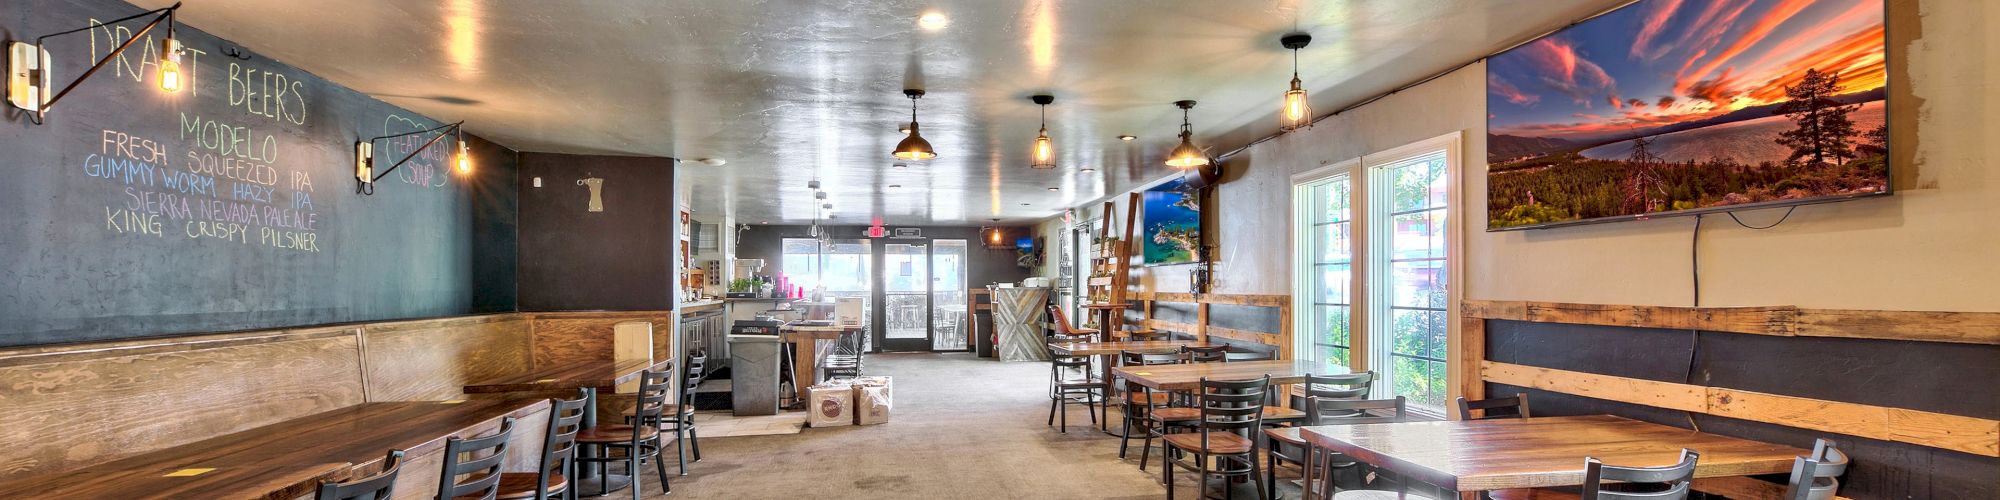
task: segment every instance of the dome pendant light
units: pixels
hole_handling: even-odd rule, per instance
[[[1290,83],[1290,89],[1285,93],[1284,106],[1281,115],[1281,128],[1286,131],[1311,127],[1313,118],[1306,91],[1302,87],[1302,82],[1298,75],[1298,50],[1308,45],[1311,40],[1311,35],[1303,33],[1292,33],[1281,38],[1282,46],[1292,51],[1294,58],[1294,73]]]
[[[1053,96],[1044,94],[1032,96],[1032,101],[1041,106],[1041,129],[1033,147],[1031,167],[1035,169],[1052,169],[1056,167],[1053,151],[1052,142],[1047,132],[1046,123],[1046,105],[1053,103]]]
[[[1206,154],[1199,148],[1192,143],[1192,128],[1188,118],[1188,112],[1197,103],[1192,100],[1184,100],[1174,103],[1184,111],[1183,124],[1181,128],[1179,145],[1172,150],[1165,162],[1167,166],[1179,169],[1190,169],[1209,165],[1210,161]]]
[[[934,159],[937,155],[929,142],[921,137],[917,117],[917,100],[926,93],[920,89],[905,89],[904,93],[912,102],[912,119],[909,125],[908,136],[899,143],[893,152],[895,158],[906,160],[919,161]]]

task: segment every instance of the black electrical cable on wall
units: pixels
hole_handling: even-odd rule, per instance
[[[1690,267],[1692,282],[1692,297],[1693,307],[1700,307],[1700,294],[1701,290],[1699,268],[1699,233],[1703,220],[1703,214],[1696,214],[1690,242]],[[1700,349],[1700,328],[1690,328],[1690,353],[1684,375],[1684,383],[1692,386]],[[1684,411],[1684,415],[1690,425],[1696,432],[1700,432],[1699,425],[1694,416],[1693,411]]]

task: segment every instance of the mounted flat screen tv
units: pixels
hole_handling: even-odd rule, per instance
[[[1190,263],[1198,260],[1197,247],[1200,243],[1200,194],[1183,179],[1175,179],[1143,192],[1141,200],[1143,263],[1148,266]]]
[[[1886,108],[1885,9],[1881,0],[1643,0],[1488,59],[1488,231],[1522,229],[1836,201],[1890,194]]]

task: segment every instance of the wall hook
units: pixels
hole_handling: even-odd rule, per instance
[[[227,46],[222,50],[223,55],[237,59],[247,61],[252,59],[252,56],[246,53],[239,48],[234,46]]]

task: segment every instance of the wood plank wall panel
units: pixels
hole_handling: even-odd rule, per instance
[[[47,473],[92,464],[364,402],[357,330],[351,327],[258,332],[0,351],[0,423],[0,475]]]
[[[1285,295],[1239,294],[1203,294],[1198,296],[1186,293],[1156,292],[1139,292],[1131,299],[1140,303],[1136,317],[1127,312],[1133,323],[1157,330],[1172,332],[1191,338],[1226,344],[1249,350],[1275,352],[1280,359],[1292,359],[1290,297]]]
[[[533,358],[537,366],[595,360],[608,361],[613,359],[613,325],[619,322],[641,320],[653,322],[654,331],[654,354],[656,362],[675,358],[674,330],[678,326],[671,311],[605,312],[592,312],[522,313],[531,325],[534,349]]]
[[[1761,335],[1860,338],[1984,344],[2000,344],[2000,312],[1887,311],[1812,309],[1789,306],[1741,307],[1687,307],[1556,303],[1552,302],[1468,300],[1464,302],[1464,315],[1479,318],[1537,322],[1700,330]]]
[[[366,355],[367,381],[370,401],[416,401],[457,399],[464,397],[463,386],[477,381],[524,372],[532,368],[532,346],[527,322],[511,314],[503,314],[372,324],[362,329]]]

